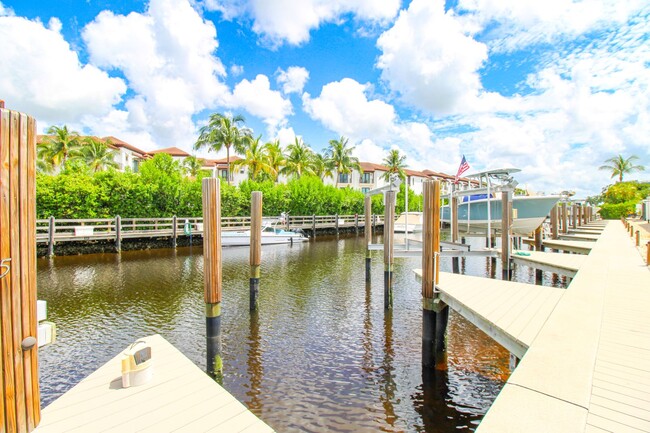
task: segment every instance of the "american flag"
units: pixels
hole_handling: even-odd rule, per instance
[[[454,183],[458,183],[461,175],[470,168],[469,164],[468,164],[464,155],[463,155],[458,171],[455,177]]]

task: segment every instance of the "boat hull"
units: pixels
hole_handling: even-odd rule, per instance
[[[261,237],[261,245],[284,244],[289,244],[307,241],[309,239],[299,233],[289,232],[284,232],[280,233],[263,233]],[[250,246],[250,231],[237,231],[235,232],[223,232],[221,237],[222,247],[235,246]]]
[[[514,218],[511,228],[513,234],[524,236],[530,234],[542,224],[553,207],[561,197],[557,196],[548,196],[530,197],[514,196],[513,201]],[[458,223],[460,231],[477,231],[486,232],[488,224],[487,212],[488,198],[460,203],[458,207]],[[501,221],[502,207],[500,198],[490,198],[489,202],[490,208],[490,225],[492,230],[501,231]],[[441,208],[441,218],[443,222],[450,223],[450,209],[448,205]]]

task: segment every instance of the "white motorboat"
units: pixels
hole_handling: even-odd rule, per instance
[[[266,225],[262,228],[261,241],[262,245],[294,243],[307,241],[310,239],[300,232],[278,228],[273,225]],[[231,246],[250,246],[250,230],[244,230],[242,231],[222,231],[221,239],[222,247]]]
[[[509,168],[505,169],[491,170],[467,176],[469,178],[477,179],[478,187],[453,193],[459,198],[457,221],[459,230],[464,231],[475,230],[481,232],[501,229],[501,195],[493,194],[505,190],[513,191],[517,183],[510,174],[521,171],[517,169]],[[541,225],[555,204],[560,200],[561,196],[516,196],[512,197],[513,217],[512,232],[519,235],[528,235]],[[441,208],[441,221],[451,223],[451,210],[448,205]]]

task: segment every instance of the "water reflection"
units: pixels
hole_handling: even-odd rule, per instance
[[[306,244],[265,246],[263,251],[258,313],[250,316],[248,248],[223,249],[223,323],[224,387],[278,431],[430,431],[473,430],[508,377],[508,353],[461,317],[450,313],[446,368],[423,378],[421,366],[421,290],[411,270],[422,266],[418,258],[396,258],[393,285],[394,309],[385,313],[383,306],[383,266],[381,253],[373,257],[370,283],[366,284],[364,238],[356,237],[324,238]],[[205,332],[203,290],[203,259],[201,247],[38,259],[39,299],[48,300],[49,319],[58,325],[58,343],[39,351],[43,402],[46,405],[141,336],[159,333],[201,368],[205,369]],[[461,270],[472,275],[498,274],[499,260],[471,257],[461,259]],[[545,282],[560,286],[567,282],[544,274]],[[515,279],[530,282],[530,272],[516,271]],[[442,261],[442,271],[451,271],[451,260]],[[467,238],[479,248],[485,240]]]

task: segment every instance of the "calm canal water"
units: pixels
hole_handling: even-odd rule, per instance
[[[383,307],[383,262],[379,252],[373,260],[371,286],[365,284],[364,268],[365,240],[361,237],[333,238],[297,245],[264,246],[259,313],[251,317],[248,310],[248,248],[231,248],[223,250],[223,317],[224,387],[278,432],[331,432],[392,431],[429,432],[473,431],[509,376],[507,351],[452,311],[448,331],[448,351],[446,367],[424,375],[421,366],[421,290],[411,269],[421,267],[419,258],[395,258],[394,309],[386,313]],[[39,350],[42,399],[45,406],[140,337],[159,333],[202,369],[206,366],[202,248],[195,247],[174,249],[38,259],[38,298],[47,300],[49,319],[57,324],[57,343]],[[460,267],[467,274],[483,276],[491,274],[488,258],[468,258]],[[521,267],[514,277],[520,281],[534,281],[534,273]],[[451,259],[443,259],[442,270],[451,270]],[[484,240],[472,239],[478,245]]]

